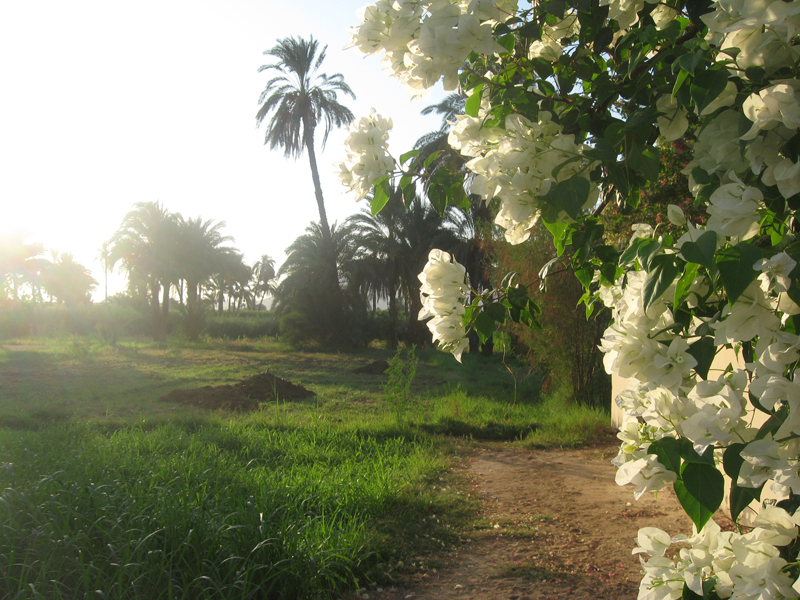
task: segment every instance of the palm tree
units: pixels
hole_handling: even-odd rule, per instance
[[[110,240],[108,263],[112,268],[119,260],[129,276],[129,286],[144,283],[144,288],[138,291],[148,297],[153,313],[157,335],[162,322],[167,318],[169,306],[169,294],[172,283],[177,282],[176,265],[175,260],[176,254],[179,216],[169,212],[158,202],[142,202],[134,205],[133,209],[126,214],[120,227]],[[163,288],[163,297],[161,303],[159,299]]]
[[[312,37],[308,40],[291,37],[278,40],[277,45],[263,54],[276,58],[277,62],[261,66],[258,71],[277,71],[276,76],[269,80],[259,99],[261,106],[256,116],[258,126],[271,113],[264,142],[272,149],[282,148],[287,158],[299,158],[305,149],[308,153],[320,222],[320,229],[330,269],[328,276],[332,284],[337,285],[335,255],[331,232],[324,205],[315,152],[314,136],[317,125],[324,121],[323,148],[331,129],[349,124],[355,117],[350,110],[338,102],[336,94],[340,92],[355,99],[355,95],[340,74],[329,75],[317,73],[326,55],[327,46],[319,50],[319,42]]]
[[[459,92],[455,92],[450,94],[437,104],[427,106],[421,111],[421,115],[437,114],[441,116],[441,125],[439,129],[423,135],[415,143],[414,147],[420,151],[418,159],[421,165],[433,152],[439,152],[438,158],[430,163],[427,168],[429,174],[445,164],[455,170],[462,168],[465,161],[458,153],[451,148],[447,140],[455,120],[456,115],[464,114],[467,96]]]
[[[342,308],[354,308],[356,303],[349,307],[342,304],[339,300],[320,290],[320,282],[328,272],[329,264],[325,254],[322,229],[319,223],[312,223],[306,229],[306,233],[295,240],[286,250],[287,258],[278,271],[278,276],[281,280],[274,293],[276,301],[274,307],[278,314],[295,313],[303,324],[297,325],[304,330],[301,337],[316,338],[324,343],[345,344],[350,333],[344,325]],[[349,224],[339,227],[334,223],[331,229],[333,246],[338,267],[337,280],[340,289],[350,290],[354,277],[353,272],[357,248],[353,227]],[[351,299],[352,294],[344,294],[345,303]]]
[[[257,309],[262,306],[265,295],[273,290],[273,286],[272,281],[276,276],[274,259],[265,253],[258,262],[257,260],[252,267],[253,279],[251,287],[255,295],[254,300],[254,308]]]
[[[68,306],[74,306],[80,304],[89,303],[91,299],[90,295],[92,290],[96,287],[97,281],[92,277],[89,269],[75,261],[73,255],[69,253],[61,253],[54,257],[53,261],[42,273],[43,286],[50,297]]]
[[[405,215],[401,190],[395,186],[391,188],[389,200],[382,210],[375,216],[369,209],[364,209],[348,218],[346,223],[354,227],[361,252],[359,264],[359,285],[367,293],[371,292],[378,298],[388,299],[390,332],[389,343],[390,349],[397,349],[397,300],[404,249],[401,226]]]
[[[37,257],[44,252],[44,246],[39,243],[29,243],[25,241],[30,235],[19,231],[0,237],[0,290],[6,286],[10,286],[11,297],[14,301],[19,299],[19,288],[28,283],[32,289],[32,298],[36,298],[37,276],[41,269],[41,263],[46,260]]]
[[[201,300],[202,296],[200,287],[206,283],[215,272],[220,270],[228,255],[236,252],[233,248],[223,245],[234,239],[222,234],[221,230],[225,225],[224,221],[215,223],[211,220],[206,220],[199,217],[192,219],[179,218],[178,233],[176,246],[177,254],[175,261],[177,266],[177,274],[186,286],[187,336],[194,341],[198,339],[201,328],[203,306]]]
[[[354,228],[359,246],[359,258],[379,267],[371,271],[379,273],[378,279],[372,282],[372,286],[381,288],[380,296],[388,300],[391,328],[389,344],[396,347],[397,294],[401,293],[405,300],[409,319],[408,333],[411,343],[422,343],[426,338],[425,329],[417,318],[422,305],[419,296],[420,283],[418,276],[427,261],[428,254],[432,248],[453,249],[461,239],[456,228],[448,224],[449,212],[442,218],[429,203],[418,196],[413,197],[407,209],[403,206],[403,199],[400,189],[392,188],[389,201],[382,211],[374,216],[366,209],[349,218],[345,223]],[[362,266],[361,273],[370,269]]]
[[[110,260],[110,242],[105,240],[102,244],[96,258],[100,263],[103,268],[104,276],[104,299],[108,301],[108,272],[111,265]]]

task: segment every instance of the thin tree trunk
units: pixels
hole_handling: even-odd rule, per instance
[[[389,344],[390,349],[396,350],[398,345],[397,330],[397,293],[395,279],[394,265],[393,264],[390,271],[389,288],[389,323],[390,327]]]
[[[161,308],[162,316],[165,320],[168,318],[169,305],[170,299],[169,295],[171,288],[171,283],[167,281],[164,283],[162,295],[162,304]]]
[[[328,259],[330,271],[331,284],[338,298],[340,291],[338,276],[338,268],[336,262],[336,257],[330,228],[325,209],[314,146],[313,129],[308,122],[304,119],[304,142],[308,153],[316,199],[318,207],[323,238]]]

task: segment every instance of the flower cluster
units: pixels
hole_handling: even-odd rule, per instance
[[[742,599],[800,597],[799,565],[788,549],[797,541],[800,518],[781,508],[765,508],[748,533],[722,532],[709,517],[721,504],[723,486],[730,486],[734,521],[766,485],[782,500],[800,496],[800,279],[797,211],[800,195],[800,0],[714,0],[705,15],[683,13],[686,3],[639,0],[599,0],[603,10],[584,19],[589,8],[557,9],[535,3],[515,19],[516,1],[383,0],[365,9],[362,24],[351,32],[352,44],[369,53],[382,53],[391,72],[419,93],[443,78],[446,90],[466,81],[473,88],[470,115],[457,115],[448,142],[464,157],[471,194],[501,202],[495,220],[511,243],[525,242],[538,219],[545,219],[562,254],[570,244],[588,298],[597,299],[614,312],[601,343],[606,371],[629,380],[629,388],[614,400],[623,411],[616,481],[634,487],[634,497],[674,484],[695,524],[694,535],[673,537],[653,527],[641,530],[636,554],[647,554],[639,600],[697,596]],[[657,182],[657,149],[649,147],[658,132],[668,143],[684,136],[691,121],[699,121],[691,159],[682,171],[688,177],[695,217],[672,205],[668,210],[669,234],[647,225],[635,226],[627,249],[616,255],[607,243],[599,247],[615,258],[591,257],[592,209],[616,197],[637,197],[649,182]],[[436,340],[459,357],[464,348],[464,270],[445,253],[434,250],[422,275],[424,311]],[[627,102],[632,116],[625,123],[609,108],[615,98]],[[495,39],[517,31],[514,49],[505,54]],[[526,308],[509,294],[505,305],[518,321]],[[584,45],[589,23],[596,32],[592,53]],[[648,68],[662,59],[661,51],[673,53],[643,82]],[[691,479],[703,481],[710,493],[691,491]],[[607,71],[617,75],[623,91],[606,82]],[[737,360],[721,359],[731,349],[739,355]],[[688,208],[684,194],[674,202]],[[756,411],[766,418],[763,424],[753,418]]]
[[[369,116],[361,118],[351,124],[345,143],[347,154],[347,161],[339,165],[340,171],[339,175],[343,184],[353,191],[359,200],[365,197],[371,190],[375,182],[393,171],[394,165],[394,159],[388,154],[388,143],[389,131],[392,127],[392,120],[379,116],[373,108]]]
[[[468,345],[465,328],[462,318],[465,313],[466,288],[465,281],[466,269],[452,258],[450,254],[438,249],[432,249],[424,269],[418,276],[421,283],[420,295],[423,306],[418,318],[422,320],[432,316],[427,325],[433,336],[434,342],[438,342],[440,348],[453,353],[456,359],[461,363],[461,355]]]
[[[540,110],[538,122],[533,122],[523,116],[514,114],[507,116],[503,129],[482,127],[483,118],[459,115],[448,139],[450,146],[471,159],[465,165],[475,175],[469,191],[487,200],[497,196],[502,203],[494,222],[505,230],[505,238],[509,243],[518,244],[526,240],[540,216],[542,199],[550,190],[553,185],[577,176],[589,180],[589,174],[595,163],[583,156],[584,146],[575,142],[574,136],[562,134],[562,127],[553,121],[551,113]],[[600,191],[593,185],[583,208],[594,206]],[[568,218],[562,213],[561,218]]]
[[[486,54],[503,52],[504,48],[495,41],[492,34],[492,24],[507,20],[517,13],[517,0],[473,0],[469,1],[449,0],[380,0],[362,10],[361,23],[350,30],[348,47],[357,47],[367,55],[383,54],[385,69],[416,94],[429,90],[441,78],[446,90],[455,90],[458,85],[458,74],[471,52]]]
[[[632,552],[639,555],[648,554],[651,559],[642,562],[645,575],[640,584],[639,600],[677,600],[684,597],[684,586],[699,596],[704,597],[703,582],[715,577],[715,592],[721,598],[751,599],[760,598],[794,598],[798,596],[791,578],[785,571],[788,564],[781,556],[780,548],[789,544],[797,537],[800,519],[777,507],[770,507],[761,512],[754,522],[755,527],[748,533],[723,532],[713,520],[699,532],[695,526],[692,536],[677,535],[673,537],[654,526],[640,529],[637,540],[639,545]],[[674,550],[672,559],[666,555],[669,549]]]

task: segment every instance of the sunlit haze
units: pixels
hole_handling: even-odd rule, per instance
[[[226,222],[224,233],[231,236],[249,264],[268,253],[280,266],[287,246],[318,216],[307,157],[294,161],[263,145],[265,129],[256,129],[257,100],[270,75],[256,70],[272,59],[261,55],[280,38],[313,36],[329,49],[321,72],[343,74],[358,99],[339,98],[359,117],[373,108],[395,121],[389,148],[395,155],[410,148],[419,136],[440,126],[438,116],[420,117],[422,108],[441,99],[443,92],[414,103],[397,82],[382,72],[378,57],[364,58],[356,49],[344,50],[346,34],[364,0],[185,0],[122,2],[45,0],[38,2],[5,2],[0,5],[0,61],[4,91],[0,98],[0,234],[21,229],[49,249],[73,253],[77,261],[90,268],[99,284],[94,298],[102,299],[102,270],[96,256],[102,243],[111,236],[135,202],[160,201],[169,211]],[[342,158],[345,130],[333,132],[323,153],[317,145],[321,178],[329,220],[340,222],[367,204],[355,202],[338,180],[334,164]],[[124,290],[124,276],[109,279],[109,293]]]

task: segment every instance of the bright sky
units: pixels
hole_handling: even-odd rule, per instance
[[[39,0],[38,2],[0,2],[0,74],[3,90],[0,99],[0,234],[20,229],[50,249],[73,253],[77,261],[92,269],[99,284],[95,299],[102,299],[102,271],[95,256],[135,202],[161,201],[169,211],[226,222],[225,230],[251,264],[267,253],[281,265],[286,247],[318,216],[307,157],[294,161],[263,145],[265,130],[254,128],[258,97],[270,76],[256,70],[272,59],[261,54],[280,38],[313,36],[329,46],[322,73],[342,73],[358,99],[340,98],[359,118],[372,108],[395,121],[389,149],[396,156],[410,148],[419,136],[440,126],[438,116],[420,117],[419,111],[443,97],[443,92],[416,102],[383,71],[378,57],[365,58],[357,49],[344,50],[347,28],[357,22],[356,12],[367,0],[141,0],[137,2]],[[343,158],[344,129],[331,134],[325,151],[317,154],[329,221],[341,221],[367,204],[354,202],[338,180],[334,164]],[[124,288],[124,278],[109,280],[110,294]]]

